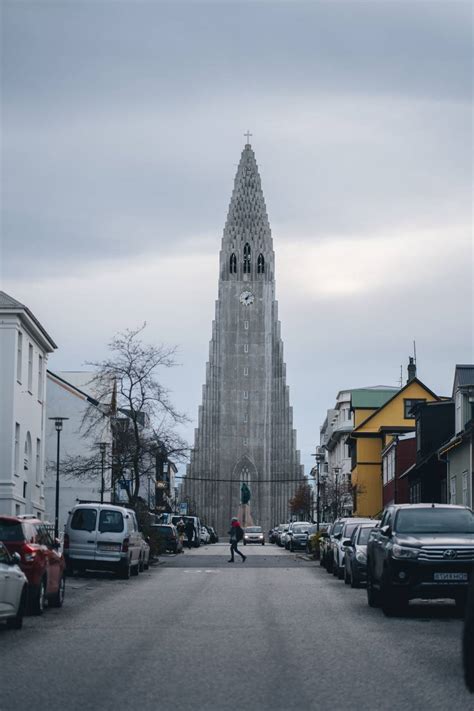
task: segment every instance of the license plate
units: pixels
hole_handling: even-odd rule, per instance
[[[447,573],[434,573],[434,582],[468,582],[468,576],[467,572],[461,573],[451,573],[445,572]]]
[[[117,551],[121,548],[120,544],[99,544],[99,548],[100,550],[111,551]]]

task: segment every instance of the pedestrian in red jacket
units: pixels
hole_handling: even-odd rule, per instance
[[[242,558],[242,562],[245,562],[246,556],[241,553],[238,549],[238,543],[242,540],[244,533],[242,528],[237,518],[233,517],[231,523],[231,527],[229,531],[230,541],[230,549],[231,557],[227,562],[234,562],[234,553],[236,553]]]

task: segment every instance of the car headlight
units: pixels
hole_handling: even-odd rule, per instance
[[[363,550],[357,550],[356,554],[355,556],[357,561],[361,563],[366,563],[367,559],[366,554]]]
[[[394,544],[392,548],[392,554],[394,558],[401,559],[417,559],[420,553],[420,550],[415,548],[404,547],[397,544]]]

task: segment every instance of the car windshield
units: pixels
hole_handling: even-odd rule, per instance
[[[0,520],[0,541],[21,541],[25,538],[22,527],[21,523],[13,521]]]
[[[310,524],[306,523],[300,523],[302,524],[297,524],[293,525],[293,531],[298,532],[306,532],[310,526]]]
[[[360,523],[356,522],[358,523],[354,523],[346,524],[345,531],[345,536],[346,538],[350,538],[352,534],[359,525],[360,527]]]
[[[96,523],[97,513],[96,509],[89,509],[81,508],[75,510],[71,521],[71,529],[75,530],[79,530],[86,531],[90,532],[95,530]]]
[[[256,526],[252,527],[248,527],[244,530],[248,533],[261,533],[263,528]]]
[[[339,523],[335,523],[333,528],[332,533],[333,536],[338,534],[341,532],[344,525],[344,523],[342,522],[337,522]]]
[[[469,509],[452,509],[445,507],[435,507],[433,508],[411,509],[403,509],[399,510],[396,520],[396,524],[395,528],[398,533],[417,534],[422,533],[439,534],[448,533],[474,533],[474,515]]]
[[[115,533],[122,532],[124,529],[123,515],[120,511],[110,510],[103,510],[100,512],[99,523],[99,532],[108,532]]]
[[[370,532],[374,529],[371,527],[361,527],[359,532],[358,534],[358,538],[357,543],[360,545],[366,545],[368,541],[368,539]]]

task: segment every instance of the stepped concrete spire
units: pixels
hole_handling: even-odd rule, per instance
[[[231,517],[239,513],[241,483],[246,482],[251,490],[250,517],[266,529],[288,519],[288,502],[303,478],[289,398],[275,291],[275,259],[270,227],[257,164],[251,145],[247,143],[243,149],[235,180],[221,245],[218,295],[202,402],[199,412],[194,447],[183,485],[183,497],[205,522],[216,527],[221,535],[227,532]]]

